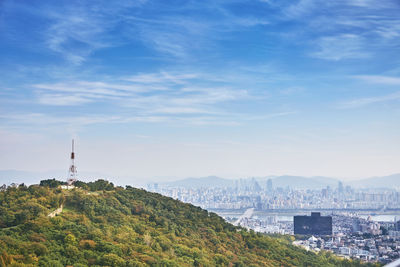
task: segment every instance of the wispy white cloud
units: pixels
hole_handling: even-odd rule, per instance
[[[99,123],[134,123],[138,122],[155,123],[180,123],[196,125],[219,125],[234,126],[250,120],[262,120],[274,117],[292,114],[292,112],[281,112],[255,116],[246,115],[234,108],[233,102],[244,103],[264,99],[264,95],[252,94],[256,92],[241,87],[230,75],[213,75],[201,72],[195,72],[159,71],[116,77],[112,80],[101,80],[93,81],[81,80],[73,81],[69,80],[50,83],[37,83],[32,85],[36,99],[36,103],[40,106],[48,106],[56,111],[54,115],[38,113],[3,115],[3,119],[13,124],[30,125],[38,124],[47,125],[70,125],[73,129]],[[61,106],[84,106],[83,109],[88,110],[88,103],[97,111],[83,113],[76,116],[66,116]],[[114,115],[103,115],[101,110],[96,110],[100,105]],[[247,73],[248,79],[260,73]],[[61,115],[57,116],[57,109],[61,111]]]
[[[81,105],[87,103],[108,100],[117,99],[131,96],[133,92],[148,91],[148,88],[131,85],[125,85],[117,83],[94,82],[86,81],[77,81],[75,82],[62,82],[50,84],[35,84],[31,86],[36,89],[36,93],[39,103],[44,105],[65,106]]]
[[[363,7],[364,8],[376,10],[382,9],[386,9],[392,7],[392,8],[397,6],[396,5],[395,1],[388,1],[370,0],[347,0],[343,1],[339,1],[345,4],[347,4],[351,6]]]
[[[95,105],[100,103],[106,105],[119,114],[124,114],[122,118],[114,117],[112,122],[128,123],[135,122],[156,122],[179,121],[185,123],[201,125],[222,123],[226,124],[227,120],[235,122],[239,117],[220,105],[235,101],[244,101],[254,98],[248,90],[239,88],[233,84],[227,83],[220,80],[220,86],[209,86],[206,73],[174,72],[161,71],[154,73],[145,73],[117,78],[112,81],[83,81],[85,80],[35,84],[33,86],[38,104],[49,106],[75,106],[91,104]],[[41,117],[32,116],[36,120]],[[108,116],[105,122],[110,122]],[[213,80],[213,76],[208,77]]]
[[[283,9],[283,11],[287,17],[292,18],[297,18],[301,16],[305,15],[311,12],[312,12],[313,8],[318,5],[318,2],[313,0],[300,0],[296,2],[298,3],[294,3]]]
[[[351,34],[343,34],[336,36],[324,37],[320,38],[317,42],[317,51],[310,54],[314,57],[323,59],[328,60],[337,61],[345,59],[354,59],[367,58],[372,55],[365,49],[364,45],[364,41],[363,37],[357,35]]]
[[[133,107],[138,109],[143,113],[180,113],[184,114],[205,113],[211,113],[216,114],[221,113],[217,105],[220,103],[238,100],[242,101],[245,100],[248,95],[247,91],[228,88],[204,88],[202,89],[196,88],[192,90],[186,87],[185,88],[167,93],[148,96],[137,96],[129,99],[125,99],[122,104],[128,107]]]
[[[83,127],[85,127],[97,124],[120,124],[143,123],[167,123],[170,125],[180,125],[184,124],[193,125],[211,125],[232,126],[241,125],[237,117],[231,116],[215,116],[211,113],[201,112],[200,113],[195,112],[196,116],[179,116],[173,110],[170,114],[169,112],[162,114],[143,114],[131,115],[127,114],[123,115],[95,115],[59,116],[55,116],[43,113],[30,113],[8,114],[1,114],[0,119],[3,120],[3,128],[17,128],[19,127],[32,129],[38,127],[43,131],[43,128],[50,129],[68,129],[72,132],[76,133]],[[182,111],[176,111],[181,115]]]
[[[280,90],[279,92],[283,95],[289,96],[292,95],[303,92],[306,90],[305,88],[297,86],[293,86],[291,87],[285,88]]]
[[[372,104],[394,101],[400,100],[400,91],[387,95],[370,97],[360,98],[356,99],[339,104],[338,108],[342,109],[346,109],[357,108]]]
[[[43,17],[46,22],[42,28],[42,34],[47,48],[77,65],[82,64],[95,51],[124,44],[142,44],[153,50],[156,57],[162,56],[185,59],[189,58],[200,60],[199,54],[218,52],[219,41],[231,37],[230,33],[257,26],[276,25],[283,21],[294,20],[309,28],[305,31],[289,27],[284,29],[288,35],[292,34],[301,42],[300,38],[311,38],[311,44],[316,40],[320,45],[312,55],[323,59],[336,60],[347,58],[364,58],[371,46],[366,45],[372,40],[392,45],[387,40],[398,43],[400,32],[398,13],[394,12],[398,6],[395,1],[359,0],[322,1],[304,0],[285,2],[274,0],[259,0],[269,6],[274,12],[269,9],[264,12],[240,13],[231,10],[230,6],[238,1],[188,1],[177,6],[161,2],[133,1],[101,1],[94,3],[83,2],[70,4],[58,4],[39,5],[35,10],[35,15]],[[337,50],[342,50],[343,46],[338,43],[338,48],[334,50],[335,44],[330,41],[333,36],[341,36],[347,40],[342,40],[354,48],[339,56]],[[355,33],[363,37],[356,40],[342,36]],[[331,57],[326,55],[333,49],[336,55]],[[273,34],[274,29],[265,33]],[[148,15],[155,12],[154,16]],[[157,12],[152,11],[156,8]]]
[[[199,53],[210,52],[216,49],[220,40],[225,38],[226,33],[236,32],[251,27],[268,25],[270,23],[266,17],[243,15],[239,16],[230,11],[225,5],[231,2],[220,3],[212,1],[192,2],[189,1],[177,8],[171,10],[167,8],[155,19],[150,19],[146,17],[135,15],[125,15],[123,20],[130,25],[130,30],[137,40],[149,47],[165,55],[180,59],[196,58]],[[196,15],[193,15],[193,10],[197,10]],[[186,12],[189,15],[182,15]]]
[[[40,103],[54,105],[76,105],[91,102],[100,102],[109,101],[114,102],[119,105],[123,105],[131,107],[138,107],[150,110],[149,104],[153,108],[168,110],[177,107],[183,110],[187,107],[196,109],[199,106],[209,105],[222,102],[238,100],[243,100],[251,96],[247,90],[238,88],[233,84],[225,82],[226,85],[212,86],[205,85],[214,79],[213,76],[201,73],[181,73],[161,71],[154,73],[143,73],[131,76],[115,78],[113,82],[93,81],[73,81],[50,83],[32,84]],[[225,81],[221,78],[220,83]]]
[[[369,83],[381,84],[390,85],[400,85],[400,77],[383,76],[377,75],[357,75],[352,77],[365,81]]]
[[[218,114],[217,112],[205,109],[196,108],[190,107],[160,107],[150,111],[152,112],[150,113],[161,114]]]
[[[42,33],[46,46],[51,50],[61,55],[70,62],[76,65],[82,64],[95,51],[101,49],[120,45],[124,40],[116,36],[112,32],[122,19],[120,14],[131,8],[136,8],[147,2],[142,0],[138,1],[127,1],[123,0],[114,2],[102,1],[94,3],[83,2],[71,4],[42,5],[38,5],[35,15],[40,15],[50,23],[44,25],[42,29]]]
[[[202,117],[189,118],[191,119],[185,118],[179,118],[178,122],[179,121],[185,122],[185,123],[194,125],[203,126],[215,125],[218,126],[238,126],[242,124],[234,118],[222,118],[224,119],[214,117],[210,117],[200,116]]]
[[[85,104],[93,101],[93,99],[86,97],[83,95],[75,94],[77,95],[72,95],[52,94],[41,94],[39,98],[39,103],[44,105],[57,106],[72,106]]]
[[[47,47],[51,50],[60,54],[70,62],[77,65],[81,64],[96,50],[128,43],[140,42],[160,53],[178,58],[185,58],[194,51],[200,51],[215,44],[215,40],[221,38],[220,33],[237,31],[239,27],[250,27],[269,24],[266,18],[256,17],[236,16],[224,8],[223,4],[215,4],[215,9],[208,9],[209,2],[207,1],[202,4],[188,2],[179,8],[183,10],[190,10],[194,8],[204,10],[205,14],[213,13],[213,16],[202,17],[200,12],[196,19],[182,13],[177,13],[176,9],[172,10],[166,9],[161,11],[157,19],[151,19],[146,16],[137,14],[146,14],[146,1],[115,1],[111,4],[104,2],[96,4],[81,3],[79,5],[55,8],[53,5],[48,12],[37,12],[52,21],[44,30],[43,34]],[[117,27],[120,32],[119,36],[115,36],[114,32]]]
[[[87,81],[80,80],[76,81],[70,81],[58,83],[46,84],[43,83],[39,84],[35,84],[31,85],[35,88],[52,91],[65,92],[73,92],[88,93],[109,95],[113,95],[124,96],[123,92],[124,93],[133,93],[155,91],[164,90],[168,87],[165,86],[157,85],[155,83],[147,85],[148,84],[132,83],[123,83],[124,79],[116,78],[116,81],[113,82]]]
[[[265,120],[274,118],[279,117],[293,115],[298,113],[298,111],[284,111],[286,112],[281,112],[271,113],[255,116],[247,116],[242,119],[244,120]]]
[[[90,116],[86,115],[74,116],[56,116],[48,114],[42,113],[20,113],[16,114],[4,114],[0,115],[0,119],[6,120],[8,125],[22,125],[26,126],[30,125],[39,126],[44,126],[49,127],[54,126],[58,127],[63,124],[66,127],[73,125],[74,126],[85,126],[93,124],[102,123],[120,122],[123,119],[119,116],[110,116],[100,115]]]
[[[187,83],[187,81],[199,77],[199,74],[193,73],[171,73],[163,71],[162,71],[158,73],[145,73],[139,74],[132,76],[123,78],[123,81],[124,80],[136,83],[145,84],[163,84],[167,83],[182,84]]]
[[[48,91],[61,92],[80,93],[84,93],[96,95],[122,96],[127,96],[126,91],[130,92],[141,91],[145,90],[138,88],[134,86],[128,86],[124,85],[107,83],[99,82],[77,81],[78,82],[68,83],[42,84],[34,84],[33,87],[36,88]]]
[[[273,0],[263,1],[276,12],[282,15],[274,17],[269,21],[273,24],[278,25],[284,21],[290,21],[295,22],[296,27],[288,30],[282,35],[286,38],[290,38],[294,41],[301,44],[306,42],[312,51],[309,55],[313,57],[325,60],[336,61],[347,59],[369,59],[382,53],[383,46],[388,50],[392,50],[399,46],[400,26],[400,20],[398,14],[399,5],[396,1],[358,0],[322,1],[302,0],[286,2]]]
[[[48,48],[55,52],[59,53],[72,63],[78,65],[84,62],[89,55],[95,50],[106,47],[110,45],[99,36],[106,31],[108,26],[98,18],[84,10],[75,9],[68,14],[62,13],[53,13],[52,18],[54,22],[44,33]]]

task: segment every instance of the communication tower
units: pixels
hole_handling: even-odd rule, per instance
[[[72,139],[72,146],[71,159],[71,163],[69,169],[67,183],[68,185],[72,185],[73,183],[77,181],[77,169],[74,162],[75,158],[74,147],[74,139]]]

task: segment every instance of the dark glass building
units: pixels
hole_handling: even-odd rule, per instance
[[[400,231],[400,220],[398,220],[395,224],[395,229],[396,231]]]
[[[310,216],[294,216],[294,234],[311,235],[332,235],[332,216],[321,216],[319,212],[312,212]]]

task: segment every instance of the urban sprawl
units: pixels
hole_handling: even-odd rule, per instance
[[[153,184],[147,185],[147,189],[216,212],[231,223],[259,232],[271,234],[286,234],[295,236],[294,244],[316,252],[323,250],[329,251],[343,257],[360,259],[364,261],[387,263],[400,258],[400,195],[400,191],[392,189],[353,188],[349,186],[345,186],[340,182],[335,186],[317,189],[293,189],[288,186],[275,188],[273,186],[272,180],[268,180],[263,184],[254,179],[238,180],[231,186],[204,186],[193,188],[186,186],[177,186]],[[327,219],[323,221],[319,219],[312,221],[313,216]],[[328,229],[328,233],[316,229]],[[297,229],[295,226],[297,219]]]

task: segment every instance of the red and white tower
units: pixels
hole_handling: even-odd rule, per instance
[[[75,157],[74,148],[74,138],[72,141],[71,164],[69,168],[67,183],[68,185],[72,185],[77,179],[77,170],[74,161]]]

